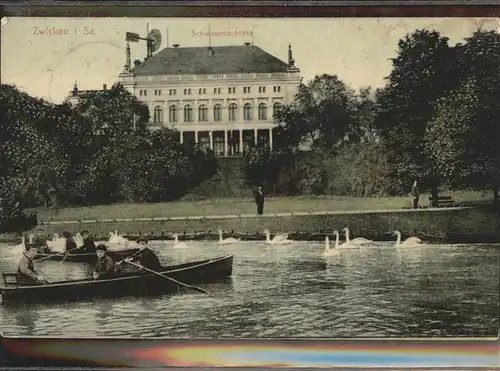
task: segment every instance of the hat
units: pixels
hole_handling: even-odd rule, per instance
[[[149,241],[145,238],[141,238],[143,237],[139,238],[138,238],[136,242],[138,243],[143,242],[147,244],[148,242]]]
[[[107,249],[106,245],[102,244],[99,244],[96,248],[96,250],[101,251],[106,251]]]

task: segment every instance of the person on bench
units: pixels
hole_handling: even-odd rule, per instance
[[[413,197],[413,207],[414,209],[418,209],[419,205],[419,195],[420,195],[417,183],[417,181],[415,180],[412,186],[411,193]]]

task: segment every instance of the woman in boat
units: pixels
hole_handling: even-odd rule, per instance
[[[148,240],[144,238],[137,239],[137,242],[140,250],[123,261],[128,262],[136,262],[142,266],[151,270],[157,271],[161,271],[162,266],[157,256],[148,246]]]
[[[29,285],[41,285],[49,283],[44,277],[36,272],[34,268],[33,259],[37,253],[37,246],[34,244],[27,244],[26,249],[21,258],[19,262],[17,273],[17,279],[20,284]]]
[[[115,274],[115,266],[114,262],[110,257],[105,254],[107,249],[105,245],[99,244],[96,248],[96,253],[98,258],[95,269],[93,273],[93,279],[106,279],[113,278]]]

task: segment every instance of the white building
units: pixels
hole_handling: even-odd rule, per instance
[[[159,128],[165,126],[178,132],[178,138],[180,142],[198,143],[205,147],[210,147],[218,156],[229,156],[238,155],[252,143],[273,146],[273,113],[282,106],[292,102],[301,82],[300,71],[295,67],[290,45],[288,52],[288,64],[255,46],[246,43],[240,46],[184,47],[177,45],[165,48],[143,62],[136,61],[133,68],[130,62],[130,49],[128,45],[125,69],[119,76],[119,82],[129,91],[149,107],[151,115],[151,128]]]
[[[125,69],[119,76],[119,83],[141,101],[148,106],[151,116],[151,129],[157,129],[165,126],[177,132],[180,143],[200,144],[204,148],[210,147],[217,156],[232,156],[239,155],[253,143],[260,146],[273,146],[274,111],[292,102],[301,82],[300,71],[294,64],[291,47],[288,48],[288,64],[250,43],[239,46],[183,47],[176,45],[164,49],[142,62],[136,60],[131,67],[130,48],[127,44]],[[87,91],[79,91],[76,85],[67,100],[76,103],[79,95]]]

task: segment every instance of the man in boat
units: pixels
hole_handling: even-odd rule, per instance
[[[27,244],[26,249],[23,254],[19,262],[17,273],[18,283],[26,285],[41,285],[49,283],[44,277],[36,272],[34,268],[33,259],[37,253],[37,246],[34,244]]]
[[[113,278],[115,275],[115,266],[114,262],[110,257],[105,254],[107,249],[105,245],[99,244],[96,248],[96,253],[98,258],[95,269],[93,273],[93,279],[104,279]]]
[[[89,235],[89,233],[86,229],[81,232],[83,239],[83,245],[81,249],[84,253],[96,253],[96,246],[93,240]]]
[[[157,256],[148,246],[148,240],[144,238],[139,238],[137,241],[140,250],[124,260],[126,262],[136,262],[142,266],[151,270],[158,271],[162,271],[162,266]]]

